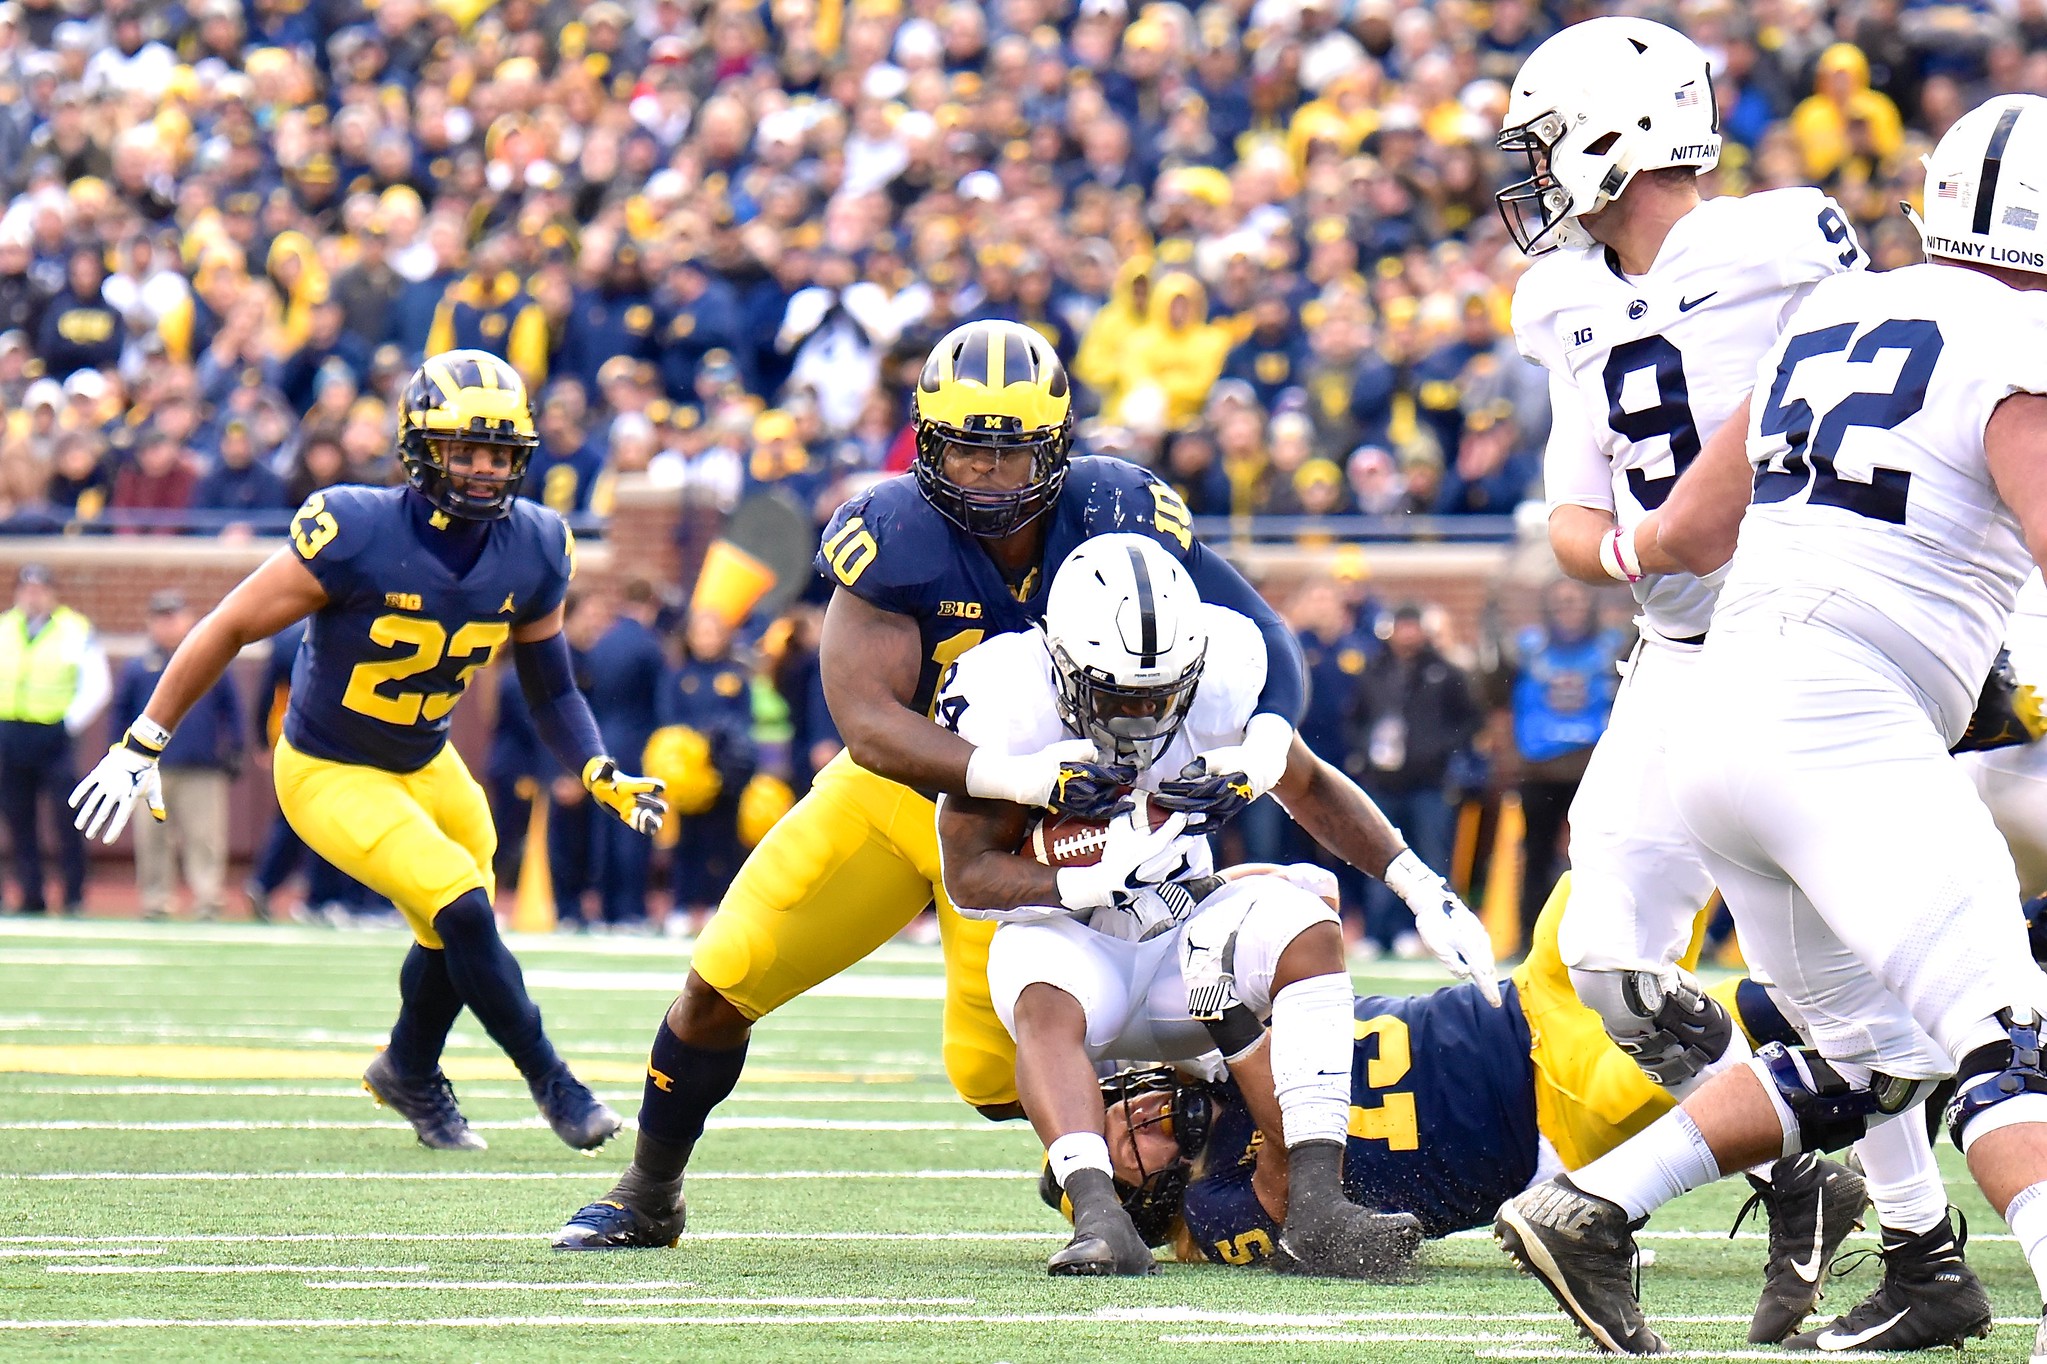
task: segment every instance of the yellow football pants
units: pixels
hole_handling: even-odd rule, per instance
[[[759,1018],[863,959],[908,925],[927,903],[936,903],[946,974],[942,1051],[948,1077],[964,1101],[979,1107],[1015,1102],[1015,1047],[992,1008],[987,978],[988,948],[996,923],[963,919],[950,904],[942,884],[933,802],[910,788],[861,769],[843,752],[819,773],[810,791],[752,851],[696,944],[693,970],[751,1020]]]
[[[280,808],[294,830],[315,853],[391,901],[403,913],[418,942],[431,950],[442,947],[432,916],[464,893],[477,889],[494,894],[492,862],[497,840],[485,793],[473,779],[452,743],[414,773],[396,773],[365,765],[342,763],[308,756],[280,737],[275,748],[273,774]]]
[[[1671,1097],[1608,1038],[1599,1015],[1577,998],[1558,950],[1557,927],[1570,893],[1570,874],[1564,874],[1539,915],[1528,957],[1513,975],[1530,1029],[1539,1131],[1554,1145],[1567,1168],[1575,1169],[1619,1145],[1673,1106]],[[1695,968],[1708,916],[1703,909],[1695,921],[1693,939],[1679,963],[1688,969]]]

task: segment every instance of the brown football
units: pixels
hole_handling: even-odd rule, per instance
[[[1020,852],[1046,865],[1060,868],[1090,866],[1096,864],[1106,843],[1109,821],[1085,819],[1065,814],[1049,813],[1032,825]],[[1132,795],[1137,808],[1148,817],[1150,827],[1156,829],[1171,817],[1171,812],[1153,803],[1149,793],[1135,790]]]

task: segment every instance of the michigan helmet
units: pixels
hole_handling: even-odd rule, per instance
[[[1682,165],[1703,172],[1717,166],[1722,142],[1708,59],[1691,38],[1663,24],[1638,18],[1610,15],[1573,24],[1545,40],[1525,61],[1515,79],[1497,145],[1504,152],[1526,156],[1529,175],[1494,195],[1511,236],[1524,252],[1534,256],[1561,246],[1584,247],[1592,240],[1576,220],[1611,203],[1641,171]]]
[[[1140,1161],[1136,1185],[1114,1176],[1119,1201],[1147,1246],[1157,1247],[1169,1240],[1196,1162],[1209,1142],[1215,1104],[1208,1086],[1189,1082],[1168,1065],[1124,1069],[1099,1081],[1109,1123],[1121,1123],[1130,1136],[1130,1149]],[[1157,1125],[1176,1141],[1176,1157],[1157,1170],[1144,1169],[1138,1132]],[[1040,1174],[1041,1201],[1071,1219],[1071,1208],[1047,1161]],[[1165,1094],[1167,1100],[1141,1119],[1132,1113],[1137,1101],[1150,1094]]]
[[[1923,213],[1905,205],[1905,213],[1919,231],[1926,256],[2047,273],[2047,250],[2039,243],[2037,230],[2047,209],[2047,99],[2034,95],[1995,96],[1956,120],[1924,159],[1926,171]]]
[[[1191,706],[1205,662],[1207,638],[1198,590],[1180,562],[1148,536],[1124,533],[1090,537],[1070,554],[1054,575],[1041,628],[1052,656],[1061,718],[1076,735],[1093,740],[1105,761],[1127,761],[1148,768],[1178,732]]]
[[[538,438],[524,381],[505,360],[482,350],[460,349],[429,357],[407,382],[399,403],[398,455],[411,485],[440,511],[470,520],[490,520],[508,515]],[[443,446],[453,442],[472,442],[509,448],[510,470],[501,479],[459,475],[464,488],[457,489]],[[479,495],[478,486],[494,489]]]
[[[915,473],[921,492],[939,512],[977,538],[1001,538],[1028,524],[1055,504],[1066,475],[1072,430],[1072,395],[1065,369],[1049,343],[1033,329],[1010,321],[984,320],[964,324],[946,335],[932,351],[921,373],[913,401],[912,418],[916,444]],[[1014,489],[1000,490],[962,485],[945,472],[947,453],[961,451],[1029,451],[1032,466],[1028,481]]]

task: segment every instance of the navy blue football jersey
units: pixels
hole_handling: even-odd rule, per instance
[[[283,734],[295,748],[314,757],[405,772],[420,768],[442,750],[454,704],[515,628],[546,616],[563,600],[573,568],[573,540],[559,515],[529,500],[516,500],[508,517],[484,525],[484,548],[473,566],[458,576],[433,553],[425,537],[438,533],[434,510],[408,488],[337,486],[312,495],[293,517],[290,542],[297,557],[325,588],[329,603],[313,615],[295,666]]]
[[[928,713],[943,669],[986,637],[1030,628],[1042,619],[1051,576],[1076,546],[1093,535],[1120,532],[1149,534],[1193,570],[1203,550],[1192,538],[1190,513],[1178,495],[1140,466],[1110,457],[1073,457],[1062,493],[1050,512],[1042,561],[1017,581],[1008,581],[979,541],[930,506],[910,473],[889,479],[842,505],[827,528],[814,564],[820,575],[881,609],[913,617],[920,624],[925,662],[911,706]]]
[[[1381,1211],[1414,1213],[1431,1238],[1491,1222],[1500,1204],[1525,1189],[1536,1171],[1538,1140],[1530,1033],[1513,983],[1502,982],[1502,1006],[1489,1006],[1473,985],[1459,985],[1412,997],[1368,997],[1357,1000],[1350,1124],[1344,1163],[1344,1189],[1353,1202]],[[1200,1174],[1186,1190],[1182,1215],[1198,1249],[1211,1261],[1244,1264],[1267,1257],[1277,1243],[1280,1226],[1261,1206],[1251,1185],[1259,1132],[1233,1087],[1225,1086]]]

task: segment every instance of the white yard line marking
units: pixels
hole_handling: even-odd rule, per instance
[[[135,1172],[131,1171],[0,1173],[0,1182],[369,1182],[406,1181],[504,1182],[589,1181],[592,1177],[591,1169],[559,1172],[497,1171],[423,1171]],[[960,1169],[896,1171],[822,1171],[818,1170],[727,1172],[689,1172],[695,1181],[876,1180],[1027,1180],[1028,1172],[1014,1170]]]
[[[138,952],[122,950],[8,948],[0,958],[0,966],[70,967],[75,966],[94,968],[169,965],[168,958]]]
[[[205,1276],[247,1274],[356,1273],[420,1274],[432,1271],[429,1265],[301,1265],[279,1264],[163,1265],[86,1265],[54,1264],[46,1267],[45,1273],[77,1275],[198,1275]]]
[[[120,1121],[95,1119],[53,1119],[0,1122],[0,1131],[78,1132],[313,1131],[411,1131],[408,1123],[392,1120],[241,1120],[237,1119]],[[1033,1137],[1029,1127],[1003,1127],[983,1121],[969,1122],[808,1118],[796,1116],[712,1117],[707,1124],[711,1130],[758,1131],[948,1132]],[[546,1125],[538,1116],[524,1119],[473,1121],[468,1125],[481,1130],[545,1130]]]
[[[111,1257],[145,1257],[162,1255],[167,1252],[159,1247],[150,1247],[87,1249],[75,1248],[69,1249],[22,1247],[0,1248],[0,1258],[43,1259],[73,1258],[84,1259],[101,1259]]]
[[[1241,1345],[1307,1344],[1439,1344],[1496,1345],[1514,1342],[1544,1342],[1554,1338],[1537,1333],[1493,1334],[1436,1334],[1417,1332],[1271,1332],[1251,1334],[1170,1334],[1159,1336],[1160,1343],[1177,1344]]]
[[[328,1329],[563,1328],[677,1326],[718,1327],[810,1327],[834,1325],[923,1325],[927,1326],[1097,1324],[1116,1319],[1105,1313],[879,1313],[786,1312],[775,1314],[684,1315],[479,1316],[423,1318],[139,1318],[39,1320],[0,1319],[0,1330],[126,1330],[176,1327],[200,1329]],[[1781,1351],[1699,1357],[1783,1359]],[[1556,1351],[1531,1351],[1527,1357],[1550,1357]]]
[[[490,1243],[539,1241],[551,1234],[543,1229],[505,1232],[433,1233],[347,1232],[271,1234],[200,1234],[93,1236],[0,1236],[0,1244],[59,1245],[63,1246],[106,1245],[140,1242],[152,1245],[383,1243]],[[836,1241],[969,1242],[999,1242],[1065,1240],[1070,1231],[806,1232],[699,1231],[682,1233],[683,1242],[754,1241],[832,1242]],[[59,1253],[50,1251],[9,1251],[29,1256]],[[81,1255],[120,1253],[108,1250],[69,1252]]]
[[[707,1297],[662,1297],[643,1299],[617,1298],[585,1298],[581,1305],[596,1307],[730,1307],[751,1306],[784,1308],[845,1307],[973,1306],[976,1299],[965,1297],[916,1298],[876,1297]]]
[[[210,1097],[313,1098],[362,1101],[367,1097],[359,1084],[290,1086],[192,1082],[184,1083],[91,1085],[75,1084],[0,1085],[0,1094],[76,1097]],[[952,1094],[913,1094],[739,1093],[726,1100],[724,1106],[791,1104],[961,1107],[962,1101]],[[531,1100],[525,1088],[468,1082],[460,1090],[463,1100]],[[753,1084],[769,1084],[773,1081],[748,1081]]]
[[[371,1291],[403,1289],[449,1291],[592,1292],[653,1292],[697,1288],[693,1281],[654,1280],[631,1282],[500,1281],[496,1280],[446,1281],[440,1280],[367,1281],[360,1280],[308,1281],[305,1286],[311,1289],[333,1291],[367,1290]],[[947,1300],[971,1305],[973,1299]],[[735,1299],[729,1301],[742,1303],[748,1300]]]

